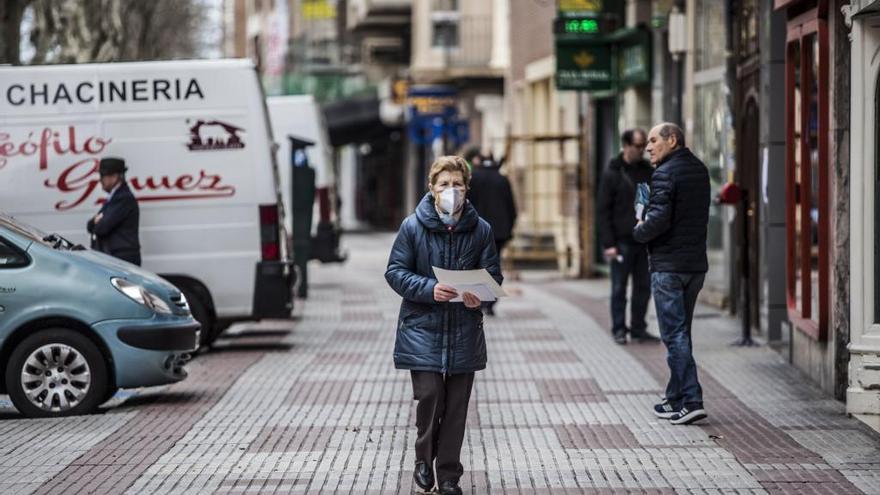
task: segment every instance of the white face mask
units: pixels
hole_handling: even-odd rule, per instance
[[[460,209],[464,202],[464,196],[458,188],[448,187],[440,193],[439,202],[439,208],[444,212],[450,214],[457,212]]]

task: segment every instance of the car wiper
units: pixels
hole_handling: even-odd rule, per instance
[[[52,244],[53,249],[58,249],[63,242],[60,236],[53,233],[46,236],[41,239],[45,242],[53,243]]]
[[[69,250],[84,250],[85,248],[79,244],[75,244],[63,237],[56,233],[52,233],[43,238],[43,241],[53,243],[53,249],[57,249],[61,247],[64,247]]]

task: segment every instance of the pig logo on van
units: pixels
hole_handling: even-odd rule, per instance
[[[207,121],[203,120],[197,120],[195,124],[189,129],[190,135],[190,142],[186,145],[190,151],[241,149],[246,146],[238,134],[244,130],[228,123],[216,120]]]

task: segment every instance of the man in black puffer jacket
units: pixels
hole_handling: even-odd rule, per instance
[[[610,162],[601,177],[598,198],[598,228],[606,259],[610,262],[611,280],[611,298],[612,334],[617,344],[626,344],[628,331],[634,340],[641,342],[658,342],[657,338],[647,333],[646,315],[651,288],[646,245],[634,241],[632,231],[636,223],[635,207],[636,183],[650,183],[653,169],[643,157],[647,141],[646,132],[641,129],[629,129],[621,135],[622,152]],[[627,285],[631,276],[633,285],[630,316],[630,329],[626,325]]]
[[[710,183],[707,167],[685,147],[685,139],[682,130],[674,124],[665,123],[655,126],[649,133],[647,150],[656,169],[653,175],[649,203],[645,219],[634,228],[633,236],[636,241],[648,244],[653,295],[655,302],[661,338],[667,348],[667,360],[671,374],[663,401],[655,406],[655,416],[670,420],[674,424],[689,424],[707,417],[702,402],[702,393],[692,352],[691,327],[697,296],[702,287],[708,267],[706,248],[710,198]]]

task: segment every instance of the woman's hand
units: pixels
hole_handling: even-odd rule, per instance
[[[470,292],[464,292],[462,296],[464,304],[467,308],[472,309],[476,309],[480,307],[481,301],[478,296]]]
[[[453,287],[446,285],[437,283],[434,288],[433,293],[435,301],[440,302],[447,302],[454,298],[458,296],[457,292]]]

